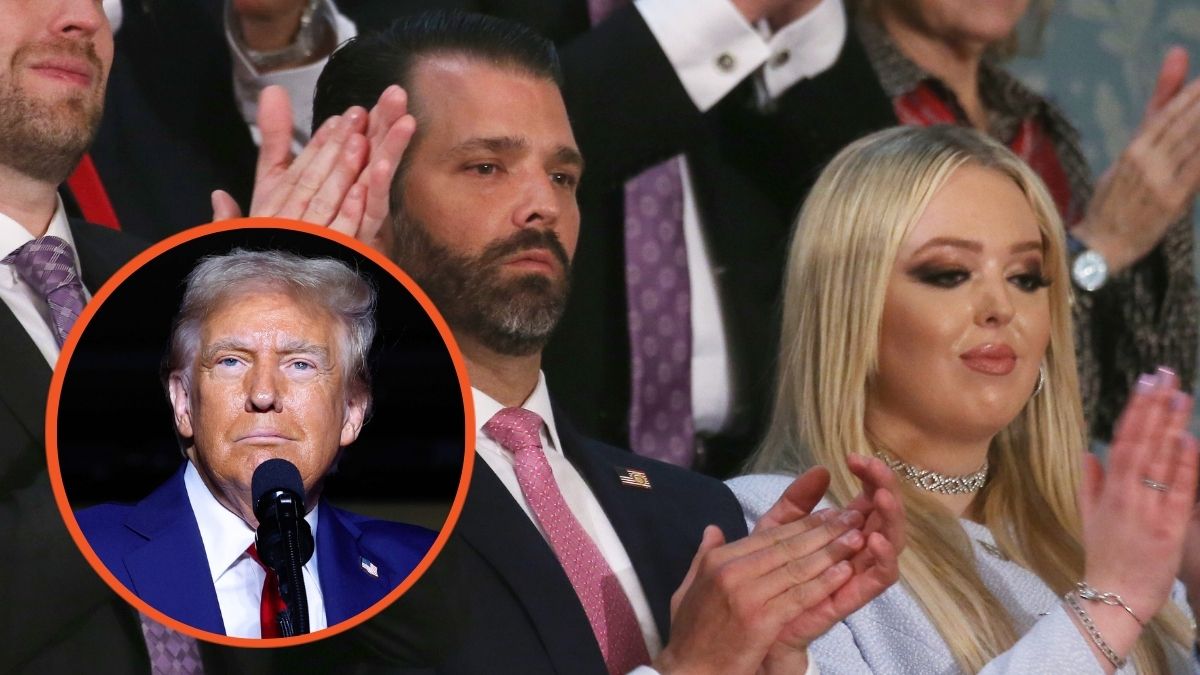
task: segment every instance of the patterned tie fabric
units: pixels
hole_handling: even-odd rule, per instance
[[[67,334],[84,307],[85,301],[82,285],[75,267],[73,249],[65,240],[53,236],[46,236],[26,243],[1,260],[0,263],[13,265],[21,279],[46,300],[50,311],[50,325],[58,347],[62,346]]]
[[[614,675],[627,673],[636,667],[650,662],[643,636],[629,600],[599,549],[570,510],[557,484],[539,438],[542,420],[536,413],[519,408],[505,408],[492,417],[482,428],[486,434],[514,455],[514,467],[520,488],[580,600],[599,645],[609,672]]]
[[[143,614],[139,614],[143,633],[148,648],[153,675],[203,675],[204,671],[196,640],[160,624]]]
[[[257,553],[256,544],[252,543],[245,552],[265,570],[266,574],[260,602],[260,614],[261,638],[276,638],[282,636],[278,620],[279,615],[286,610],[286,604],[280,594],[278,577],[275,571],[263,564]]]
[[[631,356],[630,445],[636,453],[690,468],[695,455],[695,441],[691,381],[692,326],[690,312],[690,286],[683,226],[683,189],[677,156],[629,180],[625,186],[625,280]],[[614,11],[630,0],[588,0],[589,15],[594,25]]]

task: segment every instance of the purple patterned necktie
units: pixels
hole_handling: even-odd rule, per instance
[[[83,288],[76,270],[73,250],[69,243],[59,237],[45,236],[26,243],[1,260],[0,263],[13,265],[19,277],[47,302],[50,314],[50,324],[57,344],[61,349],[66,337],[85,304]]]
[[[678,156],[644,171],[625,184],[625,217],[624,228],[626,293],[630,343],[631,373],[629,428],[631,448],[637,453],[686,467],[693,465],[695,442],[691,381],[692,337],[690,283],[683,227],[683,193]],[[588,0],[589,14],[594,25],[629,0]]]
[[[197,640],[158,623],[146,615],[139,612],[141,626],[148,649],[153,675],[203,675],[204,669],[199,652]]]
[[[555,478],[542,446],[539,435],[543,421],[536,413],[520,408],[505,408],[494,415],[483,427],[484,433],[514,455],[514,468],[521,491],[582,604],[610,674],[623,674],[651,661],[632,605],[602,553],[569,508]]]

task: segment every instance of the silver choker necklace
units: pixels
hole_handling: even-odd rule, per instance
[[[989,468],[987,461],[975,472],[960,476],[950,476],[914,466],[880,451],[874,453],[893,470],[906,480],[922,490],[949,495],[972,494],[978,492],[987,481]]]

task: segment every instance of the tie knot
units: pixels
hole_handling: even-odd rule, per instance
[[[73,250],[70,244],[61,238],[50,236],[45,236],[29,242],[12,252],[0,262],[13,264],[20,278],[37,292],[45,297],[54,291],[74,283],[78,284]]]
[[[504,448],[515,454],[530,449],[542,449],[539,434],[543,420],[537,413],[518,407],[510,407],[497,412],[483,427],[483,431]]]

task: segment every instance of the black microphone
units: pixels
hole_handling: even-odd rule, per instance
[[[251,487],[255,515],[259,523],[255,538],[258,555],[264,564],[277,574],[280,594],[288,608],[278,616],[281,636],[287,637],[309,633],[308,607],[302,569],[314,552],[314,542],[311,530],[304,518],[303,486],[299,471],[290,461],[274,457],[260,464],[253,473]]]

